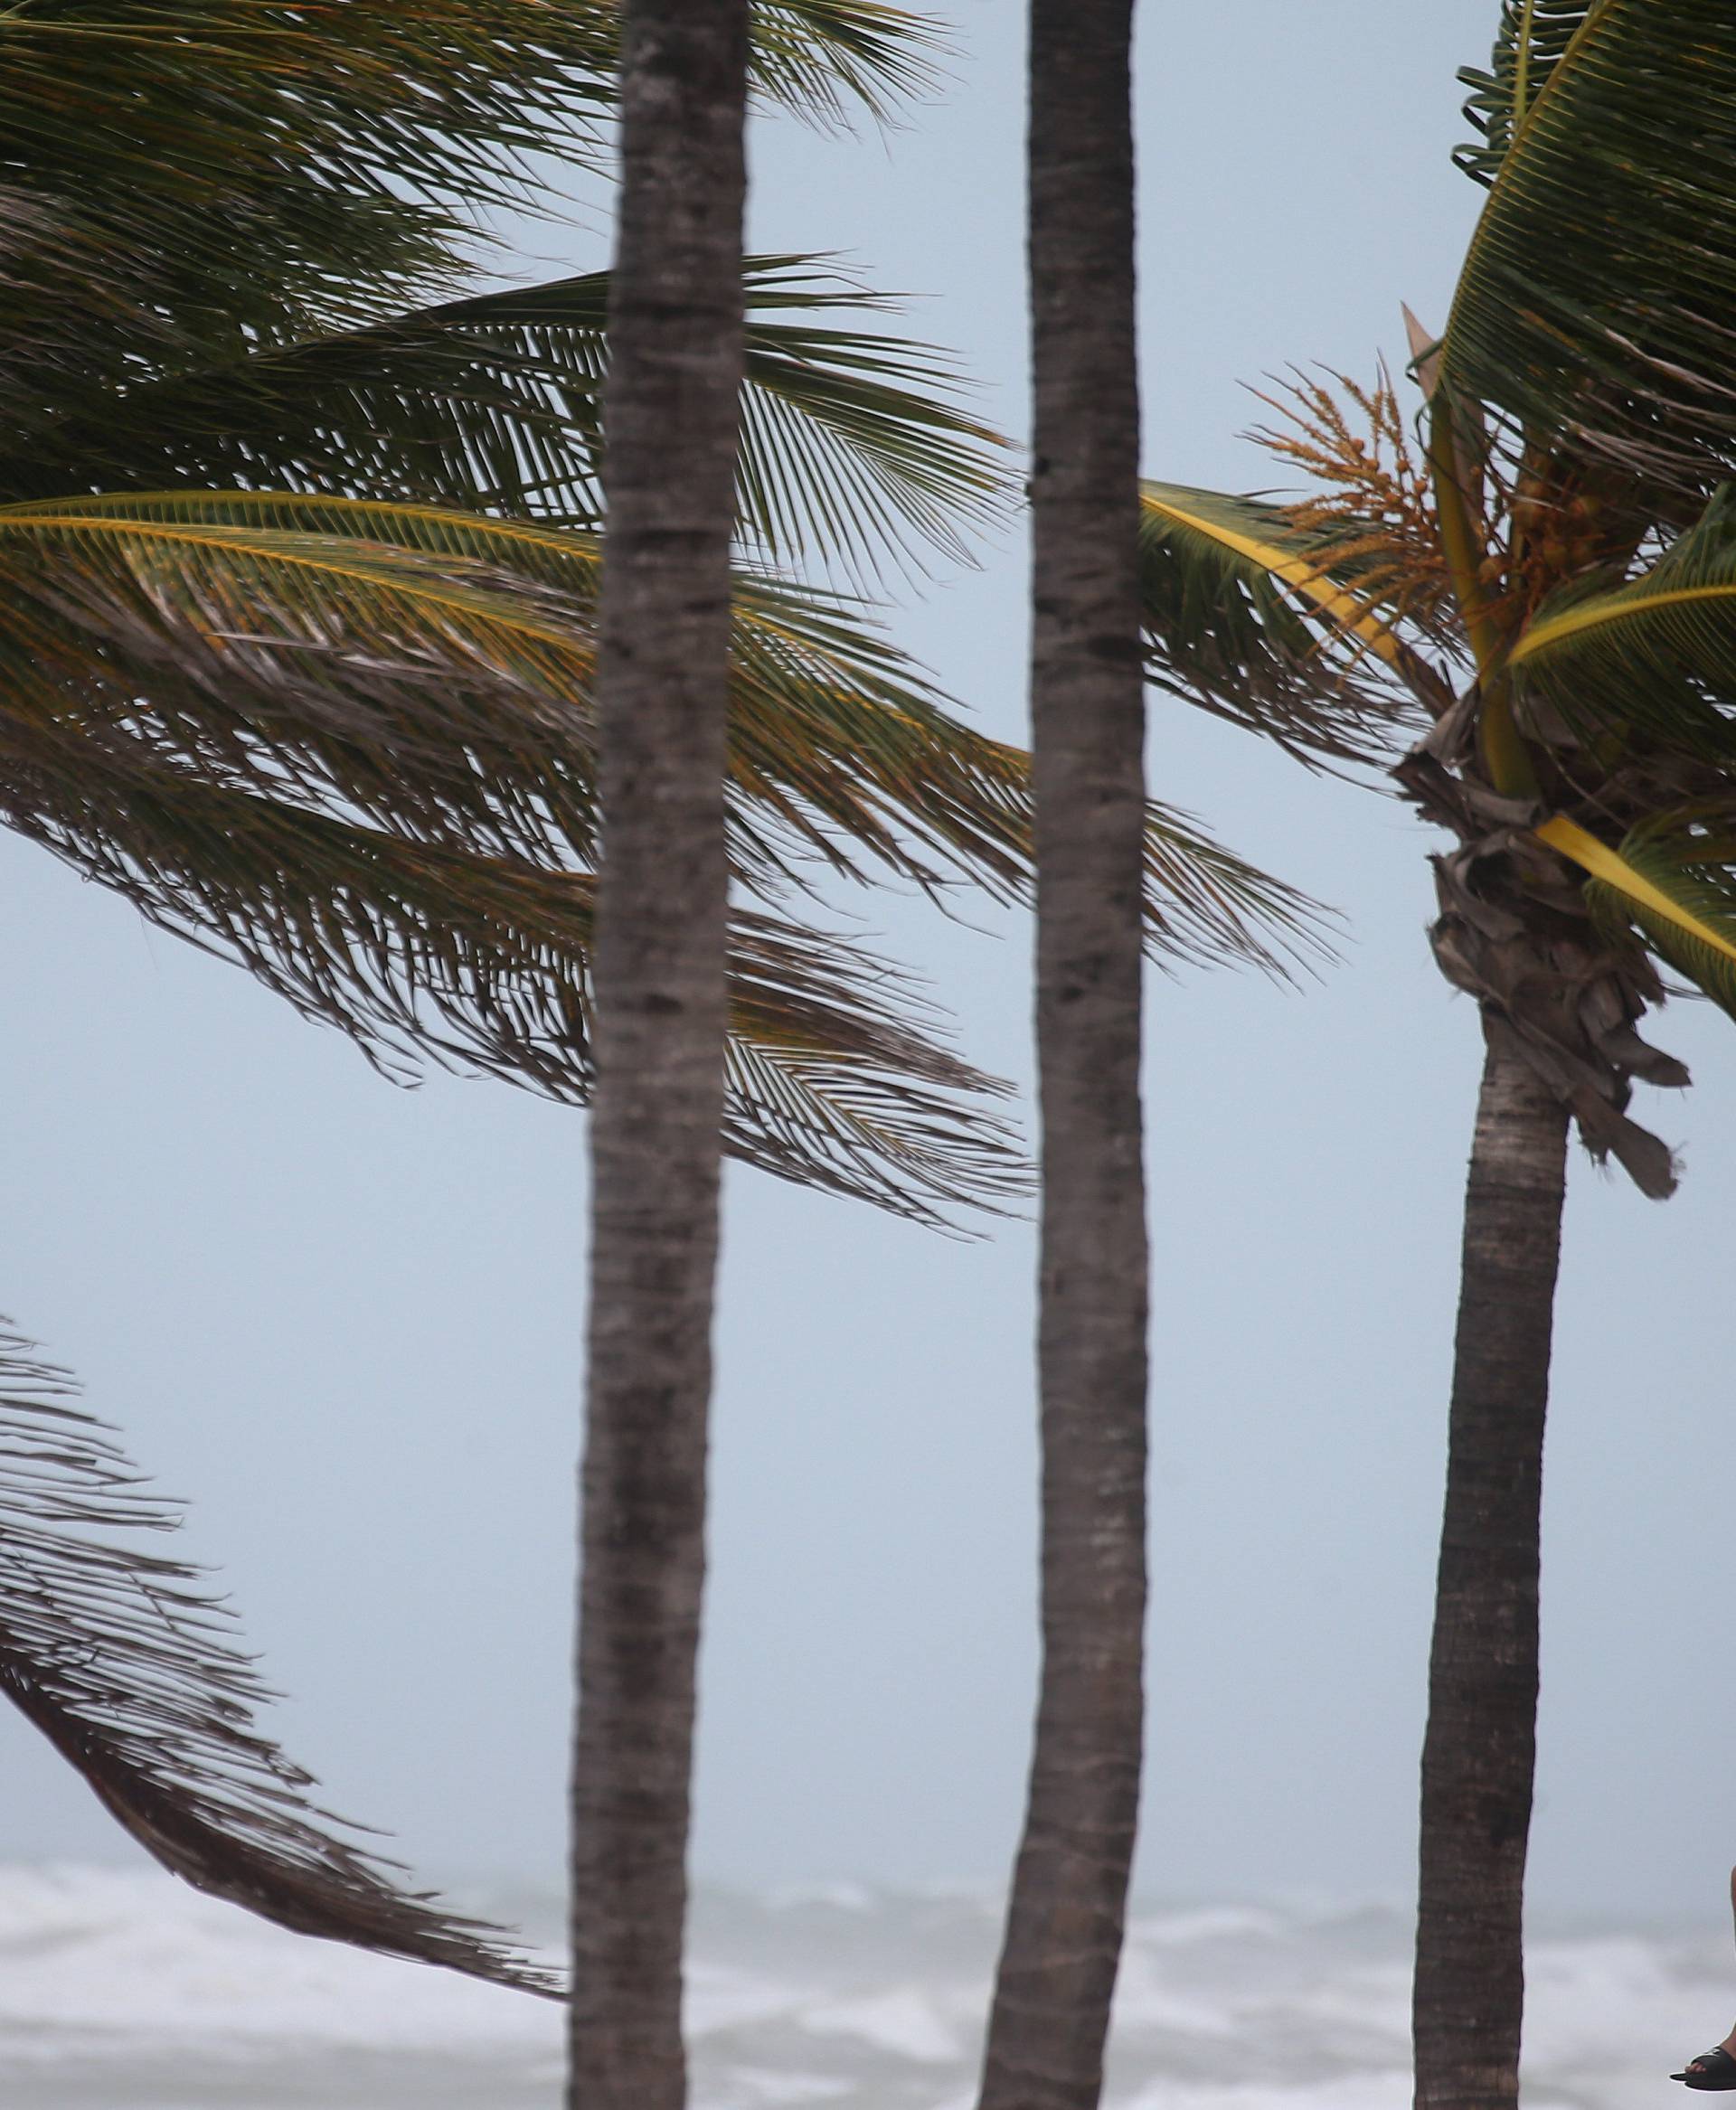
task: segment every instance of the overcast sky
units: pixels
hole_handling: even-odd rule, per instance
[[[3,843],[1,1111],[10,1175],[0,1306],[69,1365],[166,1490],[192,1499],[189,1549],[221,1568],[286,1704],[280,1728],[341,1809],[392,1829],[421,1872],[560,1878],[583,1275],[584,1121],[500,1085],[439,1079],[410,1094],[378,1080],[347,1045],[11,838]],[[1427,956],[1429,834],[1393,802],[1318,779],[1155,698],[1151,787],[1346,916],[1345,961],[1302,993],[1233,973],[1149,981],[1147,1095],[1155,1249],[1152,1756],[1139,1879],[1154,1896],[1390,1896],[1408,1891],[1463,1176],[1480,1050],[1474,1010],[1449,994]],[[1002,1880],[1015,1839],[1033,1688],[1033,1237],[1022,1225],[966,1246],[735,1171],[728,1192],[696,1866],[733,1882]],[[1736,1553],[1728,1512],[1736,1031],[1706,1007],[1675,1006],[1655,1035],[1694,1064],[1695,1091],[1642,1110],[1688,1158],[1683,1192],[1663,1208],[1578,1161],[1570,1200],[1549,1461],[1542,1777],[1533,1893],[1544,1908],[1716,1918],[1736,1840],[1736,1685],[1728,1676]],[[1495,0],[1229,0],[1189,9],[1146,0],[1139,78],[1145,468],[1166,478],[1248,489],[1273,476],[1237,435],[1256,410],[1241,387],[1294,360],[1370,376],[1379,350],[1401,364],[1401,299],[1438,323],[1480,195],[1448,159],[1464,129],[1454,69],[1486,52]],[[912,329],[961,353],[1006,430],[1024,429],[1019,10],[1004,0],[953,0],[962,54],[952,91],[888,139],[820,140],[782,123],[756,131],[752,240],[762,250],[840,250],[881,287],[923,296]],[[979,1061],[1028,1078],[1028,928],[1005,915],[952,929],[917,902],[862,900],[866,929],[934,976]],[[990,730],[1023,737],[1024,550],[1011,535],[977,576],[942,584],[896,628]],[[121,1859],[131,1851],[79,1783],[10,1715],[0,1725],[0,1855]],[[595,225],[537,232],[546,276],[604,260]]]

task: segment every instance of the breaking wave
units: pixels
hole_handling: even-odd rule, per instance
[[[0,2099],[19,2110],[555,2110],[559,2098],[560,2015],[548,2005],[443,1973],[282,1934],[151,1872],[0,1867]],[[998,1926],[997,1903],[965,1890],[889,1894],[840,1887],[758,1897],[704,1890],[696,1901],[689,2010],[696,2110],[969,2110]],[[1109,2100],[1116,2110],[1407,2110],[1408,1927],[1401,1914],[1376,1908],[1220,1907],[1137,1913],[1121,1979]],[[1682,2102],[1667,2069],[1722,2033],[1736,2005],[1736,1961],[1722,1944],[1684,1935],[1604,1930],[1549,1934],[1531,1953],[1528,2110],[1646,2110]],[[462,1900],[554,1947],[559,1909],[552,1897],[497,1892]]]

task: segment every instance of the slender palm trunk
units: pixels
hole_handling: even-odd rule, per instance
[[[606,403],[608,523],[597,685],[604,839],[595,969],[598,1087],[591,1121],[592,1237],[571,1869],[573,1970],[569,2103],[577,2110],[678,2110],[686,2095],[680,2011],[695,1667],[704,1559],[705,1471],[723,1081],[726,869],[723,805],[732,488],[741,372],[746,0],[628,0],[624,17],[620,221],[609,316],[610,370]]]
[[[1147,1269],[1138,1084],[1144,819],[1142,677],[1136,575],[1138,419],[1134,321],[1133,177],[1129,66],[1132,0],[1033,0],[1031,39],[1030,242],[1034,394],[1033,699],[1038,918],[1036,1005],[1043,1181],[1038,1352],[1043,1444],[1043,1672],[1029,1796],[986,2048],[982,2110],[1087,2110],[1098,2102],[1135,1835],[1142,1753]]]
[[[1418,2110],[1500,2110],[1516,2104],[1524,1993],[1523,1889],[1533,1792],[1538,1672],[1539,1521],[1552,1313],[1564,1190],[1567,1110],[1521,1056],[1505,1025],[1490,1020],[1467,1195],[1448,1469],[1422,1774],[1420,1905],[1413,2015]]]

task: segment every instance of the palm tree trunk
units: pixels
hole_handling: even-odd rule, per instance
[[[1413,2017],[1418,2110],[1499,2110],[1516,2104],[1524,1995],[1523,1889],[1533,1792],[1538,1672],[1539,1523],[1552,1326],[1564,1191],[1567,1112],[1498,1020],[1486,1022],[1486,1057],[1467,1185],[1445,1503],[1422,1772],[1420,1901]]]
[[[1142,674],[1137,576],[1138,405],[1135,357],[1130,0],[1033,0],[1031,39],[1030,244],[1034,392],[1033,699],[1038,928],[1036,1007],[1043,1176],[1038,1347],[1043,1448],[1043,1671],[1029,1794],[986,2048],[982,2110],[1087,2110],[1098,2102],[1136,1829],[1142,1753],[1147,1269],[1138,1084],[1144,820]]]
[[[704,1559],[705,1473],[723,1084],[726,866],[723,810],[732,490],[742,350],[741,248],[747,0],[628,0],[623,26],[622,184],[610,311],[605,484],[608,514],[597,686],[604,840],[594,976],[599,1080],[591,1118],[592,1232],[571,1869],[573,1971],[569,2104],[580,2110],[678,2110],[686,2096],[680,2013],[696,1657]]]

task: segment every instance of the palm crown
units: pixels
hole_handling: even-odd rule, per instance
[[[1405,792],[1460,845],[1436,863],[1443,913],[1434,940],[1443,971],[1495,1012],[1573,1112],[1592,1151],[1613,1153],[1647,1193],[1674,1185],[1671,1154],[1627,1116],[1631,1080],[1685,1085],[1687,1071],[1633,1030],[1671,969],[1728,1011],[1736,1011],[1736,406],[1723,374],[1736,309],[1736,192],[1724,177],[1736,126],[1736,26],[1716,5],[1507,0],[1490,68],[1464,74],[1479,137],[1458,158],[1488,192],[1440,337],[1410,323],[1425,438],[1412,447],[1392,389],[1296,385],[1264,438],[1315,486],[1289,505],[1154,485],[1146,493],[1147,612],[1154,676],[1213,708],[1328,758],[1379,755],[1406,726],[1422,733],[1395,770]]]

